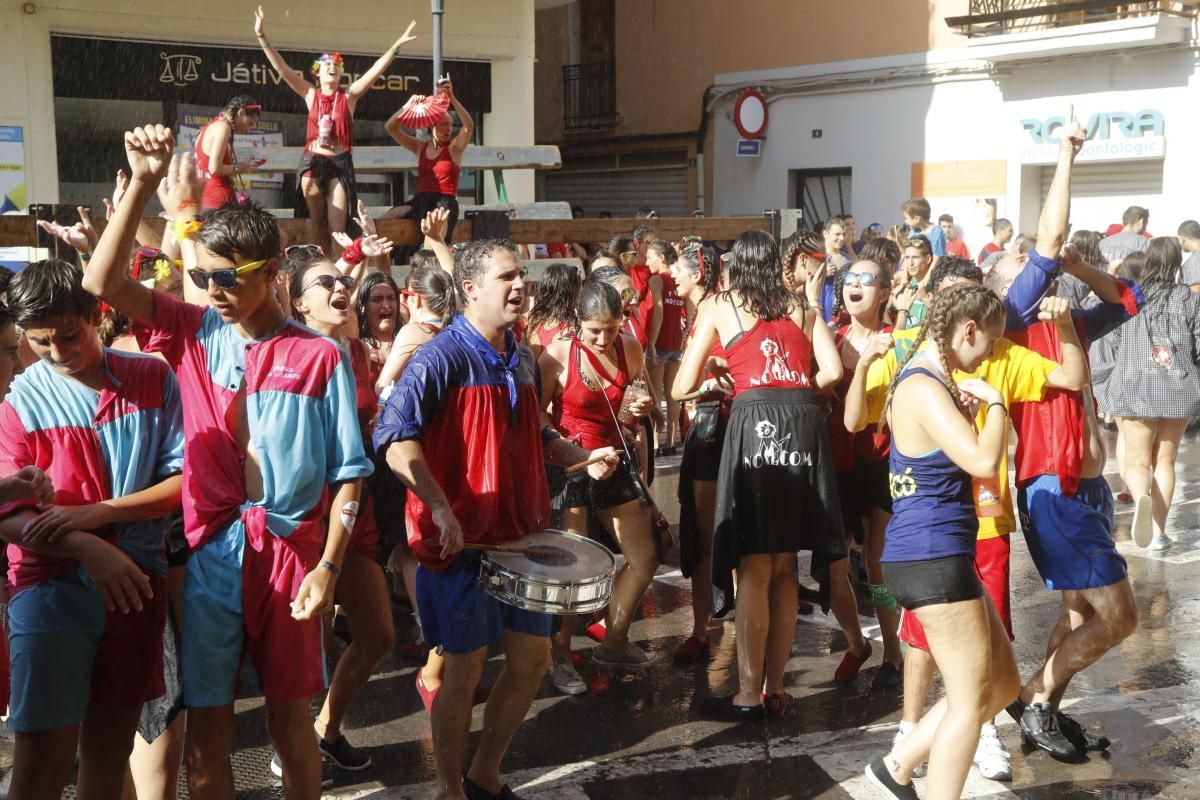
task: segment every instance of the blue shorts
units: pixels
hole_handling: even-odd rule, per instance
[[[661,350],[655,349],[654,362],[663,364],[670,363],[680,363],[682,360],[682,351],[673,351]]]
[[[165,579],[148,573],[155,598],[143,601],[142,612],[108,612],[97,589],[82,567],[16,593],[8,605],[11,682],[10,725],[19,734],[52,730],[82,723],[90,706],[138,707],[164,692],[162,670],[162,638],[166,617]]]
[[[1074,498],[1063,495],[1057,475],[1043,475],[1018,490],[1018,504],[1024,535],[1034,562],[1048,590],[1079,590],[1103,587],[1117,583],[1127,577],[1127,561],[1117,552],[1113,538],[1113,498],[1107,481],[1102,477],[1081,480]]]
[[[540,637],[550,637],[554,617],[548,614],[520,609],[503,603],[485,592],[479,581],[480,564],[477,556],[466,554],[460,556],[443,571],[437,572],[420,565],[417,570],[416,589],[421,624],[425,641],[432,647],[441,646],[445,652],[453,654],[471,653],[501,639],[505,630]]]

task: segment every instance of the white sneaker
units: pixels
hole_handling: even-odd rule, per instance
[[[1155,535],[1146,547],[1147,551],[1162,551],[1166,550],[1172,546],[1173,542],[1171,539],[1165,535]]]
[[[896,750],[907,735],[916,727],[916,723],[901,721],[892,743],[892,752]],[[922,763],[915,768],[912,772],[912,777],[917,778],[924,777],[926,772],[926,764]]]
[[[573,665],[570,657],[559,657],[554,659],[551,671],[551,677],[553,685],[559,692],[569,695],[576,695],[586,692],[587,688],[586,684],[579,673]]]
[[[1153,535],[1152,499],[1149,494],[1136,498],[1133,522],[1131,528],[1131,537],[1136,545],[1144,548],[1150,545]]]
[[[974,765],[978,768],[981,775],[988,780],[1008,782],[1012,780],[1012,771],[1010,761],[1010,754],[1005,750],[994,725],[984,725],[981,730],[980,739],[973,760]]]

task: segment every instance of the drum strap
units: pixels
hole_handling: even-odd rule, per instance
[[[618,431],[621,435],[621,445],[626,457],[630,475],[639,495],[639,502],[646,506],[654,506],[653,501],[640,475],[639,462],[635,459],[628,446],[624,431],[607,393],[603,391],[599,393],[603,396]],[[584,360],[599,385],[600,380],[592,364]]]

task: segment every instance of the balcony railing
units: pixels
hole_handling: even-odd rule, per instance
[[[1197,0],[1144,0],[1140,2],[1113,3],[1100,0],[970,0],[968,15],[946,18],[946,25],[969,37],[993,36],[1115,20],[1155,16],[1196,17],[1200,4]]]
[[[612,130],[618,121],[615,106],[615,70],[613,61],[563,66],[564,110],[564,127],[567,132],[576,132],[590,130]]]

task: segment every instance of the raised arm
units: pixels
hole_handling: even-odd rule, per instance
[[[174,162],[171,158],[174,146],[174,138],[170,130],[159,124],[136,129],[125,134],[125,147],[131,170],[129,188],[100,239],[83,279],[83,287],[135,322],[150,323],[154,313],[153,292],[132,278],[127,267],[139,223],[160,182],[171,165],[194,170],[194,161],[190,152]]]
[[[424,236],[424,246],[434,252],[441,267],[448,275],[453,276],[454,266],[454,259],[452,251],[445,243],[445,237],[448,226],[449,216],[449,210],[444,207],[438,207],[429,212],[419,225]]]
[[[1065,298],[1050,296],[1043,301],[1040,319],[1052,323],[1056,328],[1060,340],[1062,357],[1060,365],[1047,376],[1046,382],[1048,386],[1069,391],[1077,391],[1087,386],[1090,377],[1087,361],[1075,331],[1074,324],[1069,303]]]
[[[463,153],[472,140],[475,126],[472,116],[459,100],[454,92],[452,83],[449,82],[449,76],[446,76],[448,94],[452,106],[460,120],[462,127],[451,143],[451,153],[456,163],[460,161]]]
[[[1001,392],[980,379],[971,379],[959,382],[957,388],[989,405],[983,430],[978,433],[954,403],[943,385],[935,379],[916,375],[905,383],[912,383],[912,392],[904,406],[904,419],[918,420],[927,437],[958,466],[974,477],[989,478],[996,476],[1004,449],[1004,434],[1008,423],[1007,412]]]
[[[264,26],[264,12],[260,4],[255,13],[255,22],[254,29],[257,40],[272,66],[292,90],[307,101],[310,92],[315,92],[315,88],[298,73],[290,68],[284,59],[265,37]]]
[[[848,390],[844,402],[844,411],[843,422],[847,430],[853,433],[864,430],[869,422],[869,404],[867,394],[868,375],[872,364],[884,356],[893,347],[893,337],[887,333],[875,333],[871,338],[860,355]]]
[[[401,47],[417,38],[412,32],[416,25],[416,21],[412,20],[404,34],[399,37],[389,50],[384,53],[359,79],[350,84],[347,91],[347,97],[352,109],[360,97],[365,94],[391,63],[398,54]]]
[[[814,309],[812,326],[809,333],[813,346],[813,355],[816,369],[814,377],[814,385],[818,391],[831,387],[841,380],[844,370],[844,366],[832,334],[819,313]]]
[[[423,143],[420,139],[404,130],[399,119],[399,111],[397,114],[392,116],[385,124],[385,130],[397,143],[414,154],[418,154]]]

